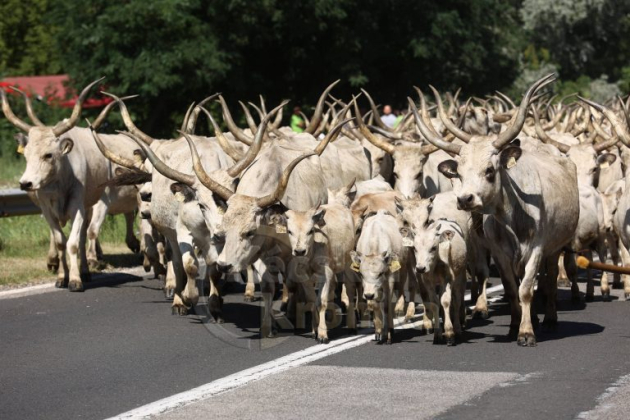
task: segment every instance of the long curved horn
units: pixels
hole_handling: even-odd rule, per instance
[[[209,101],[220,95],[220,93],[216,93],[207,97],[197,104],[193,110],[188,120],[187,126],[186,126],[185,130],[189,135],[195,132],[196,125],[200,111],[201,112],[200,108]]]
[[[154,153],[152,149],[145,144],[142,140],[132,133],[124,132],[118,132],[132,139],[142,149],[157,171],[164,176],[175,181],[180,182],[189,186],[193,186],[195,182],[195,176],[180,172],[168,166]]]
[[[53,132],[56,137],[60,136],[74,127],[77,123],[80,117],[82,109],[82,105],[88,95],[91,88],[106,78],[103,77],[91,83],[85,88],[83,90],[79,96],[76,102],[71,115],[69,119],[60,122],[53,128]]]
[[[429,130],[432,135],[436,137],[441,137],[437,132],[431,122],[430,116],[426,106],[426,102],[425,98],[421,89],[414,85],[414,88],[418,94],[420,99],[421,111],[421,116],[424,123],[425,128]]]
[[[93,138],[98,147],[101,152],[107,159],[116,164],[129,169],[137,169],[135,165],[133,160],[125,158],[113,152],[107,148],[102,140],[96,131],[96,128],[86,119]]]
[[[365,89],[361,89],[362,93],[364,93],[369,101],[372,112],[375,118],[374,119],[374,123],[380,128],[387,131],[392,131],[392,129],[382,122],[380,114],[377,107],[369,94]]]
[[[227,171],[228,175],[234,178],[236,177],[252,163],[260,151],[267,126],[270,120],[279,109],[286,105],[286,101],[275,108],[268,114],[263,119],[257,129],[257,132],[253,143],[245,156],[231,167]]]
[[[415,118],[416,124],[421,133],[432,145],[451,153],[455,154],[459,154],[462,146],[457,144],[451,143],[444,141],[441,137],[434,134],[425,124],[419,113],[417,108],[413,100],[408,97],[408,101]],[[425,106],[424,100],[422,101],[423,109]]]
[[[457,137],[466,143],[469,143],[472,137],[473,136],[465,132],[458,127],[453,123],[445,112],[441,98],[439,93],[431,84],[429,87],[433,92],[435,97],[438,108],[438,114],[440,119],[447,129]]]
[[[369,142],[390,154],[393,154],[395,150],[395,146],[388,142],[372,134],[363,121],[356,99],[353,96],[355,116],[356,118],[355,120],[358,126],[361,133]]]
[[[277,130],[280,126],[282,122],[283,116],[283,111],[284,107],[282,107],[278,112],[274,121],[271,123],[270,128],[273,131]],[[288,103],[289,101],[284,99],[283,103]]]
[[[193,169],[197,177],[202,184],[211,191],[219,196],[226,201],[233,195],[232,191],[212,179],[207,173],[203,167],[197,149],[189,135],[183,131],[179,131],[184,137],[188,144],[190,149],[193,163]]]
[[[320,97],[318,101],[313,115],[310,121],[304,131],[309,134],[313,134],[318,127],[322,116],[324,104],[327,97],[332,88],[340,82],[340,78],[338,80],[330,84],[325,90]]]
[[[252,146],[253,139],[246,135],[235,123],[233,119],[225,101],[221,94],[218,98],[222,108],[223,112],[223,117],[228,129],[234,136],[237,140],[249,146]]]
[[[209,111],[204,108],[197,105],[206,115],[211,125],[218,142],[220,146],[226,154],[232,158],[236,163],[244,157],[239,151],[235,149],[227,139],[218,125],[211,115]]]
[[[517,107],[513,101],[506,95],[499,91],[496,91],[497,95],[498,95],[506,101],[511,105],[513,109],[517,108]]]
[[[195,102],[193,101],[190,106],[189,106],[185,115],[181,126],[180,131],[186,131],[186,130],[188,126],[189,119],[192,112],[195,107]]]
[[[118,103],[120,112],[124,123],[127,128],[131,134],[142,140],[146,145],[150,145],[154,140],[154,139],[145,133],[140,130],[133,122],[131,118],[125,103],[120,98],[115,95],[106,92],[102,92],[103,94],[108,96],[114,99]]]
[[[106,105],[92,124],[95,130],[98,130],[107,118],[112,109],[117,103],[116,101],[112,101]],[[122,101],[132,99],[137,97],[140,95],[132,95],[121,98]]]
[[[10,88],[15,91],[22,95],[25,102],[27,114],[32,122],[37,126],[41,127],[45,127],[45,124],[41,122],[34,112],[31,101],[27,94],[21,90],[16,87],[12,86]]]
[[[321,156],[321,155],[329,143],[334,141],[340,133],[344,125],[353,120],[355,118],[349,118],[344,120],[339,123],[329,131],[323,140],[321,140],[315,150],[316,153]]]
[[[578,96],[579,99],[584,102],[591,106],[603,114],[610,122],[615,132],[619,138],[626,146],[630,147],[630,133],[627,128],[624,124],[610,108],[604,106]]]
[[[558,142],[550,137],[544,130],[541,126],[537,110],[535,106],[532,106],[533,115],[534,115],[536,133],[540,140],[546,144],[550,144],[554,146],[562,152],[566,154],[570,149],[571,147],[562,143]]]
[[[262,209],[270,206],[281,200],[285,192],[288,185],[289,178],[293,170],[297,165],[299,163],[306,158],[316,155],[316,151],[312,151],[303,154],[297,158],[292,161],[285,169],[281,178],[274,192],[270,194],[256,199],[256,204]]]
[[[323,132],[327,125],[330,118],[330,115],[331,111],[327,110],[319,126],[315,132],[314,131],[313,135],[317,139],[322,132]]]
[[[403,139],[403,137],[401,134],[389,131],[384,130],[379,127],[371,125],[368,125],[368,129],[373,132],[375,132],[389,139],[394,141]]]
[[[498,135],[496,140],[492,143],[495,148],[500,149],[515,138],[521,131],[527,115],[527,110],[532,96],[540,89],[555,80],[555,74],[552,73],[540,79],[529,88],[521,102],[519,109],[513,120],[512,124],[503,132]]]
[[[242,101],[238,101],[244,112],[246,119],[246,121],[251,131],[254,135],[256,134],[257,130],[256,124],[249,110],[245,104]],[[258,114],[260,114],[262,120],[262,112]]]
[[[11,109],[7,99],[6,94],[4,90],[0,88],[0,98],[2,102],[2,109],[5,116],[11,123],[19,129],[27,133],[28,133],[32,126],[23,121],[16,116]]]

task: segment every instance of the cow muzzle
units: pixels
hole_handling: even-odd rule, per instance
[[[20,182],[20,189],[24,191],[30,191],[33,189],[33,185],[32,182]]]

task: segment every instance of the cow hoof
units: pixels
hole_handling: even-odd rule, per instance
[[[266,338],[276,338],[278,334],[278,332],[274,327],[266,336]]]
[[[71,292],[83,292],[84,290],[83,285],[80,281],[72,280],[74,281],[70,281],[68,285],[68,290]]]
[[[451,346],[455,346],[456,344],[456,342],[455,337],[447,337],[446,340],[446,345],[450,347]]]
[[[225,322],[224,318],[220,315],[211,315],[211,317],[209,319],[209,323],[214,324],[224,324]]]
[[[170,300],[174,299],[175,294],[174,289],[169,287],[164,289],[165,298],[168,300]]]
[[[81,273],[80,276],[82,282],[90,282],[91,280],[91,275],[88,271],[87,273]]]
[[[488,310],[473,310],[472,314],[472,318],[475,319],[484,319],[484,320],[489,318],[489,315]]]
[[[63,279],[58,279],[55,283],[55,287],[58,288],[66,288],[67,286],[67,284],[65,280]]]
[[[382,335],[377,333],[375,333],[375,338],[376,344],[382,344]]]
[[[356,335],[358,334],[358,330],[355,328],[352,328],[348,329],[348,334],[351,335]]]
[[[607,293],[602,293],[602,300],[605,302],[609,302],[611,301],[611,297],[609,292],[605,292]]]
[[[571,283],[568,278],[558,278],[557,281],[557,287],[571,287]]]
[[[254,302],[255,300],[255,296],[251,295],[245,295],[244,298],[244,302]]]
[[[143,268],[145,272],[146,273],[150,272],[151,268],[151,265],[144,265],[143,263]]]
[[[558,323],[557,320],[549,321],[545,320],[542,324],[542,331],[547,332],[553,333],[557,332],[558,327]]]
[[[59,269],[59,265],[58,261],[55,265],[55,263],[48,263],[47,266],[48,271],[54,274],[57,274]]]
[[[172,315],[175,315],[184,316],[188,315],[189,310],[186,306],[180,305],[175,305],[173,306],[172,307]]]
[[[328,337],[319,337],[317,340],[319,344],[329,344],[329,340],[330,341]]]
[[[508,331],[508,336],[510,340],[514,340],[517,339],[519,331],[519,326],[510,326],[509,333]]]
[[[439,337],[434,335],[433,342],[434,345],[439,345],[441,341]]]
[[[533,333],[526,333],[522,334],[519,334],[517,342],[518,345],[522,347],[534,347],[538,344],[536,344],[536,339]]]

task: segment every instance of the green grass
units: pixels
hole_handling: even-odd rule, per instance
[[[26,166],[26,162],[24,158],[17,159],[12,156],[0,156],[0,188],[19,188],[18,182]]]
[[[49,229],[45,220],[40,215],[0,218],[0,286],[53,280],[55,276],[47,271],[46,263],[49,241]],[[138,264],[139,257],[132,255],[124,243],[126,227],[124,217],[120,216],[108,216],[102,227],[99,239],[104,249],[106,263],[110,266],[117,267],[126,267]],[[69,233],[70,226],[68,224],[64,229],[65,234]]]

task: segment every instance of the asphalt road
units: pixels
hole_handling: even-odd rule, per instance
[[[290,368],[168,412],[158,417],[171,419],[196,417],[231,418],[454,418],[629,418],[630,375],[630,303],[617,299],[572,306],[568,290],[559,291],[559,332],[538,334],[539,344],[534,348],[521,348],[507,339],[509,319],[506,302],[493,302],[489,320],[469,320],[464,342],[454,347],[432,344],[432,338],[413,328],[398,331],[395,345],[381,346],[360,338],[348,349]],[[278,338],[259,340],[258,329],[261,303],[245,304],[236,286],[224,303],[225,325],[209,324],[203,303],[196,308],[198,315],[172,316],[158,281],[143,279],[139,270],[128,274],[99,275],[81,295],[47,288],[26,296],[6,298],[0,292],[0,419],[102,419],[119,414],[223,378],[314,346],[314,340],[286,329]],[[338,328],[330,337],[344,340],[345,328]],[[613,290],[617,298],[623,291]]]

